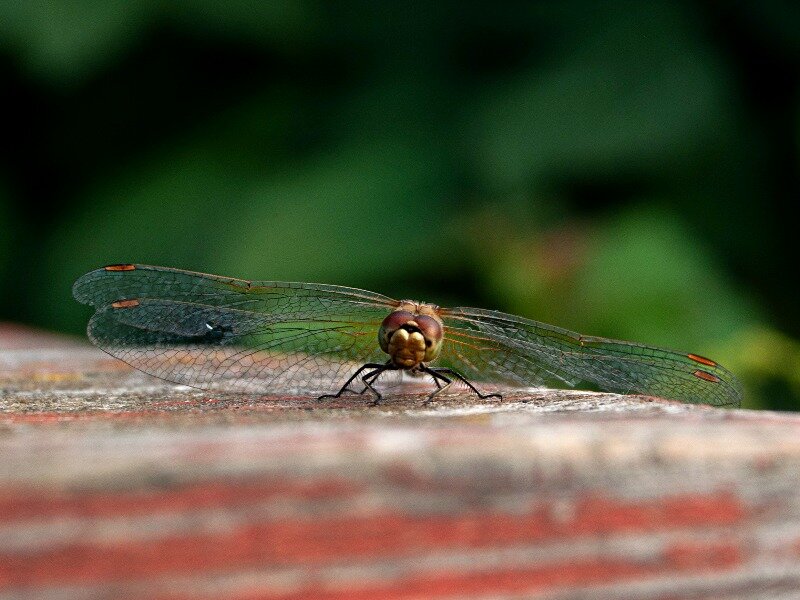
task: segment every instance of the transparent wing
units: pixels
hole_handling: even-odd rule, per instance
[[[318,284],[248,281],[147,265],[114,265],[88,273],[77,280],[72,290],[76,300],[97,307],[87,329],[90,341],[110,354],[147,373],[171,381],[205,389],[255,393],[322,393],[336,391],[352,372],[365,362],[384,362],[386,358],[377,344],[377,331],[383,319],[398,302],[381,295],[357,289]]]
[[[731,373],[715,362],[695,354],[678,352],[630,342],[586,336],[557,327],[500,312],[463,307],[441,310],[445,326],[445,338],[441,360],[467,377],[479,381],[499,381],[519,385],[548,385],[559,384],[573,387],[583,382],[592,382],[605,391],[653,395],[695,403],[736,406],[741,403],[742,386]]]

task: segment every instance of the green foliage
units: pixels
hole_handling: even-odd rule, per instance
[[[589,14],[598,21],[578,44],[558,56],[544,68],[540,66],[517,73],[515,77],[491,87],[484,105],[477,107],[475,165],[491,186],[517,186],[541,181],[562,173],[569,175],[582,171],[598,177],[611,170],[647,170],[655,174],[697,153],[704,142],[725,123],[724,72],[715,56],[697,39],[692,21],[696,16],[675,3],[636,2],[623,10],[598,7]]]
[[[11,254],[13,246],[11,211],[8,192],[5,186],[5,182],[0,178],[0,282],[5,281],[5,277],[11,258]]]

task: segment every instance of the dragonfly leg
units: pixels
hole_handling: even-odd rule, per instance
[[[346,391],[347,391],[351,383],[364,371],[370,369],[374,369],[378,371],[378,374],[391,367],[385,364],[367,363],[363,365],[350,377],[348,379],[338,392],[334,394],[325,394],[318,397],[317,400],[322,400],[328,398],[338,398]]]
[[[377,368],[365,375],[361,378],[363,383],[365,384],[364,388],[358,393],[362,395],[369,389],[371,389],[370,383],[374,383],[378,376],[386,370],[383,368]]]
[[[502,400],[502,395],[498,393],[483,394],[470,382],[458,372],[449,368],[437,368],[433,369],[426,367],[425,371],[432,374],[435,373],[439,375],[447,374],[452,376],[463,382],[465,384],[481,399],[485,399],[495,397]]]
[[[427,367],[423,367],[421,370],[432,377],[437,386],[437,390],[431,393],[424,402],[423,405],[427,405],[438,395],[446,390],[452,385],[453,381],[447,377]],[[446,383],[444,386],[441,385],[440,380]]]
[[[383,398],[382,395],[370,384],[376,379],[379,374],[384,371],[380,371],[377,375],[373,376],[372,382],[366,380],[366,378],[361,378],[365,385],[365,392],[367,388],[373,392],[375,396],[371,405],[374,406],[378,406]]]
[[[397,367],[392,364],[391,361],[389,361],[362,377],[362,381],[366,387],[359,393],[363,394],[368,389],[374,393],[375,397],[372,403],[372,407],[379,405],[383,397],[372,385],[382,373],[391,370],[397,370]]]

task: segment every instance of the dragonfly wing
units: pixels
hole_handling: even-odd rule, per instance
[[[135,265],[118,265],[90,272],[77,280],[72,291],[79,301],[96,306],[97,311],[88,324],[88,334],[92,342],[110,354],[147,373],[171,381],[205,389],[253,393],[320,393],[336,391],[349,374],[362,363],[386,360],[375,339],[381,321],[397,302],[373,292],[319,284],[247,281],[166,268]]]
[[[736,406],[741,403],[742,386],[731,373],[715,362],[695,354],[678,352],[630,342],[586,336],[561,328],[500,312],[470,308],[454,308],[442,310],[447,345],[443,350],[444,359],[458,370],[462,369],[477,380],[499,380],[524,385],[541,385],[559,381],[573,387],[582,382],[590,382],[607,391],[653,395],[695,403]]]

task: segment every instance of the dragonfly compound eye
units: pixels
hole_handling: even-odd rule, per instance
[[[414,321],[425,339],[426,343],[426,349],[424,359],[426,362],[435,359],[439,354],[441,347],[443,335],[441,323],[436,319],[430,316],[424,315],[415,315]]]
[[[407,311],[399,310],[391,313],[384,319],[379,330],[378,336],[381,349],[385,352],[389,353],[389,340],[395,332],[408,322],[414,320],[414,315]]]

